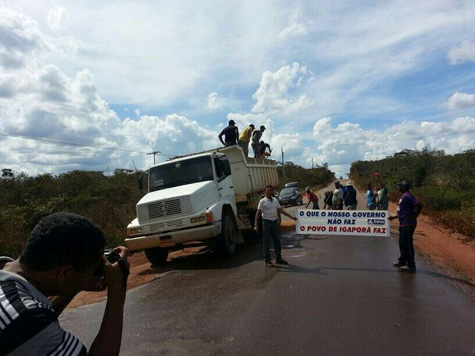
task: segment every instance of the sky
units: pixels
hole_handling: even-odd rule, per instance
[[[33,175],[48,173],[58,174],[76,169],[112,172],[117,168],[146,169],[153,164],[152,151],[161,152],[155,156],[157,164],[171,157],[220,147],[218,135],[232,118],[241,130],[251,123],[267,127],[262,139],[273,147],[272,158],[280,161],[282,149],[285,160],[310,168],[312,164],[327,164],[336,175],[345,177],[353,161],[380,159],[405,149],[432,148],[452,154],[475,148],[475,1],[438,0],[402,1],[246,1],[226,1],[44,0],[0,0],[0,166]]]

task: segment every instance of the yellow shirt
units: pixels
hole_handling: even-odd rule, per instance
[[[252,129],[249,125],[248,127],[244,129],[241,133],[239,137],[239,140],[244,142],[249,144],[252,133]]]

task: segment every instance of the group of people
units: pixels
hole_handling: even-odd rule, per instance
[[[369,210],[387,210],[389,202],[389,191],[384,182],[378,182],[374,188],[372,183],[368,181],[367,186],[367,190],[365,195],[366,197],[366,205]]]
[[[218,136],[219,139],[224,146],[230,146],[239,145],[247,158],[249,155],[249,145],[251,142],[251,147],[255,158],[265,158],[271,154],[272,150],[269,144],[261,140],[263,133],[266,129],[264,125],[261,125],[257,131],[252,123],[239,134],[238,128],[233,120],[230,120],[227,127],[224,128]]]
[[[335,181],[335,191],[326,191],[324,194],[323,205],[323,209],[328,210],[343,210],[344,208],[347,210],[356,210],[357,206],[357,202],[356,198],[357,192],[350,180],[344,187],[339,181]],[[319,209],[318,201],[318,197],[316,193],[308,187],[305,188],[306,194],[308,201],[306,208],[312,203],[312,209]]]
[[[333,191],[329,190],[324,193],[323,204],[323,209],[330,210],[357,210],[357,192],[350,180],[344,187],[339,181],[335,181],[335,188]],[[365,195],[367,208],[370,210],[388,210],[389,198],[389,191],[384,182],[379,181],[373,190],[373,185],[370,181],[367,185],[367,190]],[[306,190],[308,199],[310,197],[308,189]],[[318,210],[318,206],[313,208]]]
[[[401,271],[412,272],[416,271],[413,237],[414,232],[417,225],[417,218],[422,210],[422,204],[410,191],[411,186],[409,182],[403,181],[397,185],[401,196],[398,203],[397,214],[389,217],[390,220],[399,219],[399,245],[400,255],[397,261],[392,264],[400,269]],[[264,257],[266,266],[273,266],[270,257],[269,247],[271,238],[273,242],[276,256],[276,263],[281,264],[288,264],[282,259],[281,252],[281,247],[277,222],[277,213],[279,212],[295,220],[296,217],[286,212],[280,205],[278,201],[273,195],[273,186],[267,186],[265,191],[266,195],[259,203],[255,220],[255,230],[259,231],[258,220],[262,214],[263,220],[263,237]],[[356,196],[356,190],[350,181],[344,186],[337,180],[334,192],[330,191],[325,193],[324,209],[343,210],[343,205],[348,210],[356,210],[357,205]],[[307,195],[308,201],[306,208],[312,203],[312,209],[319,209],[318,202],[318,195],[307,186],[305,190]],[[380,200],[380,209],[388,210],[387,190],[386,185],[379,180],[379,185],[383,191],[383,197],[386,197],[382,205]]]
[[[335,188],[333,191],[329,190],[324,193],[323,205],[323,209],[328,210],[357,210],[357,192],[353,185],[352,181],[348,181],[344,187],[339,181],[334,182]]]

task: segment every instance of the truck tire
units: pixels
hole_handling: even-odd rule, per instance
[[[218,237],[217,246],[218,254],[222,256],[230,256],[234,254],[236,248],[235,239],[238,230],[233,218],[228,212],[225,212],[222,219],[222,229],[221,233]]]
[[[156,247],[157,248],[146,249],[145,252],[147,258],[152,265],[161,265],[165,264],[166,261],[169,253],[168,249],[164,248]]]

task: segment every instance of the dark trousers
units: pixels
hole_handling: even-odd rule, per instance
[[[413,237],[416,226],[404,226],[399,228],[399,242],[400,256],[398,260],[400,264],[406,264],[408,267],[415,268]]]
[[[270,261],[270,241],[272,237],[275,253],[277,258],[281,258],[281,246],[279,232],[279,225],[278,220],[274,221],[267,220],[263,219],[263,247],[264,257],[265,261]]]
[[[313,204],[313,208],[311,209],[319,209],[318,202],[319,201],[314,201]]]
[[[251,146],[253,150],[254,154],[254,158],[258,158],[260,157],[260,153],[259,144],[252,143]]]

